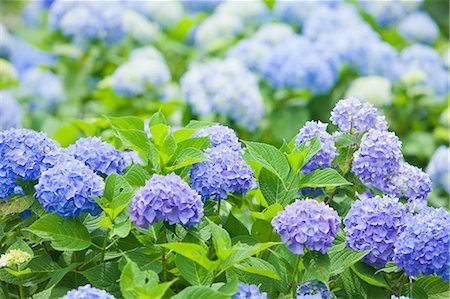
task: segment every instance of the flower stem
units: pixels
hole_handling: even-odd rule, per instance
[[[220,216],[221,203],[221,199],[218,199],[217,210],[217,216]]]
[[[23,287],[22,276],[20,276],[18,280],[18,284],[19,294],[21,299],[25,299],[24,291]],[[20,270],[20,265],[17,265],[17,272],[20,272],[21,268]]]
[[[108,241],[108,236],[110,231],[111,230],[107,229],[104,239],[102,247],[101,257],[100,259],[102,264],[104,261],[106,250],[107,243]]]
[[[297,273],[298,269],[301,259],[301,255],[299,255],[296,263],[292,273],[290,282],[288,286],[288,293],[290,292],[293,286],[295,281],[295,277]]]
[[[166,257],[166,248],[164,247],[162,247],[162,258],[163,276],[163,280],[164,282],[167,281],[167,274]],[[163,244],[167,243],[167,230],[165,224],[163,227]]]

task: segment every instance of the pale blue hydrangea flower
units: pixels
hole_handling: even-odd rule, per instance
[[[98,215],[102,210],[95,200],[91,197],[102,197],[105,185],[101,177],[97,175],[80,161],[68,159],[45,171],[41,174],[38,183],[35,187],[36,192],[35,197],[42,205],[45,210],[50,213],[56,212],[59,215],[65,218],[72,217],[78,217],[81,213],[86,212],[94,216]]]
[[[129,10],[124,12],[123,19],[123,23],[124,31],[135,40],[144,43],[152,42],[156,40],[160,35],[160,30],[158,26],[148,20],[142,15],[132,10]]]
[[[421,4],[423,0],[410,1],[390,0],[380,1],[362,0],[361,3],[364,10],[373,17],[378,24],[382,27],[386,27],[395,25],[401,20],[405,18],[408,14],[418,9]]]
[[[103,290],[98,289],[90,286],[91,285],[86,285],[70,291],[60,299],[114,299],[116,298],[112,295]]]
[[[257,26],[266,22],[270,17],[271,13],[267,6],[263,0],[256,0],[243,3],[238,1],[225,1],[220,4],[216,9],[215,14],[222,14],[239,17],[245,25],[246,27],[253,26],[251,25]]]
[[[335,7],[341,0],[321,1],[297,1],[281,0],[275,2],[274,11],[275,16],[284,22],[296,25],[302,27],[305,21],[309,15],[318,9],[322,6],[326,6]]]
[[[93,171],[101,175],[107,176],[113,173],[123,174],[124,169],[127,166],[124,159],[123,154],[108,143],[104,142],[98,137],[89,137],[80,139],[74,144],[69,146],[66,151],[67,155],[71,156],[75,159],[82,162]]]
[[[125,162],[126,167],[133,165],[131,164],[136,164],[140,165],[145,166],[145,164],[140,157],[138,152],[135,151],[130,149],[125,149],[122,154]]]
[[[353,203],[344,221],[346,236],[346,244],[350,249],[359,251],[366,250],[371,251],[361,260],[377,268],[383,268],[387,262],[391,261],[394,255],[394,245],[399,235],[405,229],[407,215],[404,206],[395,198],[386,196],[384,197],[375,196],[375,197],[359,200]]]
[[[409,41],[415,41],[429,44],[434,42],[439,36],[439,29],[436,23],[427,13],[423,12],[417,12],[408,16],[399,23],[397,27],[397,30],[402,37]]]
[[[192,188],[198,192],[204,200],[212,199],[216,200],[223,199],[227,199],[229,193],[239,193],[244,194],[256,186],[256,182],[251,169],[245,162],[238,152],[232,149],[225,144],[204,150],[205,154],[209,160],[192,165],[189,173],[190,181]]]
[[[217,147],[222,145],[234,151],[241,153],[243,152],[242,146],[238,139],[234,130],[228,127],[218,124],[216,124],[209,127],[200,129],[195,132],[191,137],[204,137],[208,136],[210,139],[211,147]]]
[[[277,45],[295,35],[296,34],[292,28],[289,25],[281,23],[266,23],[259,28],[254,34],[253,38],[262,42],[268,45],[273,46]]]
[[[34,46],[23,41],[18,39],[14,39],[12,43],[13,50],[11,54],[10,60],[19,75],[25,73],[28,69],[43,65],[45,66],[49,66],[53,65],[56,61],[56,57],[35,47]]]
[[[31,68],[24,73],[20,78],[20,87],[18,93],[20,97],[26,98],[29,102],[31,112],[40,111],[53,111],[62,103],[67,99],[62,80],[59,76],[47,70],[36,68]]]
[[[340,218],[335,210],[324,204],[324,202],[320,202],[310,199],[298,200],[287,206],[284,211],[279,212],[276,217],[271,221],[275,231],[280,235],[283,242],[287,243],[287,248],[296,254],[304,254],[305,247],[309,250],[315,250],[325,254],[332,245],[333,240],[340,229]]]
[[[172,1],[124,1],[123,5],[143,15],[148,19],[153,22],[159,25],[165,29],[170,29],[175,28],[184,17],[184,8],[182,2],[177,0]]]
[[[264,103],[259,89],[257,77],[246,69],[240,62],[232,59],[222,60],[215,59],[203,64],[198,64],[191,66],[187,73],[185,73],[181,79],[181,85],[184,97],[191,106],[194,113],[198,115],[202,115],[214,113],[228,117],[239,125],[251,131],[254,130],[264,115]]]
[[[298,146],[306,141],[308,142],[314,137],[319,136],[321,144],[321,148],[302,169],[301,169],[303,173],[308,173],[319,168],[326,168],[330,167],[332,162],[337,155],[336,148],[334,143],[334,139],[326,130],[328,125],[318,121],[308,121],[300,130],[296,138],[295,144]]]
[[[435,152],[432,157],[426,169],[426,171],[430,177],[434,187],[444,189],[448,193],[450,193],[450,149],[445,146],[440,146]]]
[[[417,214],[408,221],[406,228],[400,235],[395,244],[394,257],[394,261],[398,267],[404,270],[407,275],[414,276],[421,274],[426,276],[434,274],[442,277],[446,281],[450,281],[450,257],[449,253],[450,243],[450,214],[444,209],[426,208]]]
[[[20,105],[13,96],[9,92],[5,91],[0,91],[0,131],[8,129],[17,128],[21,127],[22,125],[23,111]]]
[[[343,99],[338,102],[332,110],[330,119],[334,125],[338,126],[340,130],[358,134],[371,129],[376,129],[380,131],[387,131],[388,126],[384,116],[379,115],[377,109],[372,104],[365,102],[364,103],[355,98],[349,98],[347,99]]]
[[[328,290],[327,286],[320,282],[306,282],[306,283],[299,285],[297,289],[296,299],[335,299],[336,297],[334,293],[329,290]]]
[[[266,299],[268,298],[267,293],[263,292],[261,292],[257,286],[253,284],[249,285],[249,284],[238,283],[238,292],[233,295],[232,299]]]
[[[136,226],[146,228],[160,220],[166,221],[171,225],[180,224],[186,227],[201,223],[201,219],[203,216],[203,203],[200,196],[196,191],[192,190],[188,184],[175,174],[173,173],[165,176],[155,174],[147,181],[145,186],[139,189],[136,193],[129,207],[130,218]]]
[[[195,30],[193,34],[195,45],[200,49],[204,51],[212,51],[223,46],[224,44],[232,42],[244,29],[244,23],[240,17],[229,14],[213,14],[203,21]]]
[[[211,12],[213,12],[216,8],[219,5],[224,1],[222,0],[182,0],[183,4],[190,13]]]
[[[235,45],[228,50],[227,54],[227,58],[235,59],[238,60],[250,70],[256,72],[261,72],[263,69],[263,65],[265,61],[271,52],[272,47],[263,42],[256,39],[243,39]]]
[[[353,155],[352,172],[364,183],[379,188],[383,187],[387,178],[398,169],[403,158],[401,151],[401,143],[398,138],[394,133],[390,132],[371,129],[362,137],[360,147]]]
[[[17,185],[16,180],[20,179],[24,181],[33,181],[38,180],[42,172],[54,166],[58,161],[60,154],[60,146],[53,140],[48,137],[45,133],[24,129],[12,129],[0,132],[0,198],[4,199],[12,194],[21,193],[21,189]]]
[[[365,51],[363,51],[359,57],[358,61],[355,63],[355,67],[359,74],[366,76],[371,75],[382,76],[394,80],[398,76],[397,72],[398,54],[395,48],[394,48],[389,44],[385,42],[379,41],[370,42],[366,41]]]

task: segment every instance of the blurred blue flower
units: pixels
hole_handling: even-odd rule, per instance
[[[216,9],[215,14],[220,15],[220,14],[224,15],[237,16],[243,23],[246,28],[254,26],[258,26],[268,21],[271,16],[271,12],[268,8],[267,4],[262,0],[247,1],[244,6],[240,1],[225,1],[220,4]]]
[[[12,48],[15,50],[11,52],[10,60],[19,74],[20,75],[24,73],[31,68],[43,65],[45,66],[49,66],[53,65],[56,61],[56,57],[49,53],[43,51],[24,41],[15,38],[12,42]]]
[[[436,23],[427,13],[423,12],[417,12],[408,16],[399,23],[397,27],[397,30],[402,37],[409,41],[416,42],[420,42],[429,44],[434,42],[439,36],[439,29]]]
[[[231,59],[223,60],[215,59],[203,64],[198,64],[191,66],[187,73],[185,73],[181,79],[181,85],[184,97],[191,106],[194,113],[198,115],[202,115],[214,113],[228,117],[239,125],[251,131],[255,129],[264,115],[264,103],[259,89],[257,77],[250,72],[238,61]]]
[[[232,299],[266,299],[268,298],[267,293],[263,292],[261,292],[257,286],[253,284],[249,285],[249,284],[238,283],[238,292],[233,295]]]
[[[72,217],[78,217],[83,212],[87,212],[94,216],[98,215],[102,210],[92,197],[102,197],[104,190],[104,183],[102,179],[81,162],[74,160],[68,159],[45,171],[41,174],[38,183],[35,187],[36,192],[35,197],[42,205],[45,210],[50,213],[56,212],[59,215],[65,218]]]
[[[88,137],[79,139],[75,144],[69,146],[66,151],[66,154],[83,163],[90,169],[96,173],[102,175],[107,176],[113,173],[123,174],[123,172],[126,166],[125,160],[122,153],[108,143],[104,142],[98,137]]]
[[[98,289],[90,286],[91,285],[86,285],[70,291],[60,299],[114,299],[116,298],[112,295],[103,290]]]
[[[304,254],[305,247],[309,250],[315,250],[325,254],[332,245],[333,240],[340,229],[340,218],[336,212],[324,203],[309,199],[304,200],[298,200],[291,204],[285,207],[285,210],[278,213],[276,217],[271,221],[275,231],[280,235],[283,242],[287,242],[287,248],[296,254]]]
[[[426,276],[434,274],[442,277],[446,281],[450,281],[450,257],[449,253],[450,243],[450,215],[444,208],[436,209],[428,207],[417,214],[408,221],[406,228],[400,235],[395,243],[394,256],[394,261],[399,268],[403,269],[408,276],[415,276],[421,274]]]
[[[222,145],[229,148],[231,150],[241,153],[243,152],[242,146],[238,139],[234,130],[228,127],[218,124],[216,124],[211,126],[197,130],[191,137],[210,137],[211,147],[217,147]]]
[[[426,169],[426,171],[430,177],[434,187],[444,189],[448,193],[450,193],[450,151],[449,147],[444,146],[440,146],[435,152],[432,157]]]
[[[166,221],[171,225],[176,224],[180,224],[186,227],[201,223],[201,219],[203,216],[203,203],[200,196],[196,191],[192,190],[188,184],[175,174],[173,173],[165,176],[154,174],[146,183],[146,185],[137,191],[129,207],[130,218],[136,226],[146,228],[160,220]]]
[[[296,299],[332,299],[336,298],[336,297],[333,292],[329,291],[327,287],[327,286],[322,283],[318,282],[306,282],[306,283],[299,285],[297,289]]]
[[[377,268],[383,268],[387,262],[391,261],[394,255],[394,245],[400,233],[404,230],[407,220],[407,215],[404,206],[395,198],[386,196],[384,197],[375,196],[375,197],[359,200],[353,203],[344,221],[346,236],[346,244],[350,249],[360,251],[369,250],[371,251],[361,260]]]
[[[227,54],[227,58],[235,59],[238,60],[250,70],[256,72],[261,72],[263,69],[263,65],[269,54],[271,53],[272,47],[268,45],[261,41],[254,39],[243,39],[235,45],[228,50]]]
[[[253,36],[253,39],[260,41],[268,45],[273,46],[277,45],[295,35],[296,34],[292,28],[289,25],[281,23],[266,23],[257,30]]]
[[[0,131],[13,128],[20,128],[22,125],[23,111],[21,106],[11,94],[10,92],[4,91],[0,91]]]
[[[361,0],[362,8],[375,19],[379,26],[383,27],[387,27],[392,26],[396,24],[401,20],[405,18],[408,14],[418,9],[421,4],[423,0],[409,1],[405,1],[391,0],[381,1]]]
[[[205,19],[193,32],[194,43],[201,51],[212,51],[222,47],[224,44],[232,42],[244,29],[244,24],[241,18],[234,15],[222,13],[223,14],[214,14]]]
[[[223,2],[223,0],[183,0],[183,4],[190,13],[209,12],[213,12],[217,6]]]
[[[132,10],[124,11],[123,20],[123,24],[124,30],[128,36],[132,37],[133,39],[142,43],[146,43],[155,41],[160,35],[160,31],[159,26],[153,23],[148,20],[142,15]]]
[[[128,8],[133,10],[143,15],[148,19],[166,29],[171,29],[175,28],[184,17],[184,9],[183,4],[179,1],[123,1],[122,3]]]

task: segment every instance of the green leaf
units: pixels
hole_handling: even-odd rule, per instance
[[[252,256],[273,246],[279,244],[278,242],[269,242],[265,243],[258,243],[254,245],[249,246],[249,245],[238,243],[231,248],[235,251],[222,262],[221,267],[223,271],[235,265],[236,264],[241,262]]]
[[[175,279],[173,280],[168,282],[164,282],[154,287],[147,293],[147,292],[141,295],[141,296],[144,295],[145,296],[140,298],[150,299],[159,299],[163,298],[165,293],[167,292],[171,285],[177,281],[179,279]]]
[[[205,286],[192,286],[186,288],[176,295],[170,298],[175,299],[193,299],[191,298],[200,299],[228,299],[231,297],[227,294],[225,294]]]
[[[2,217],[13,214],[17,214],[22,212],[28,209],[34,203],[34,199],[33,196],[27,195],[20,195],[16,196],[13,196],[9,198],[8,202],[1,203],[0,206],[0,217]]]
[[[190,259],[202,266],[206,269],[210,270],[214,268],[216,263],[209,260],[207,256],[208,252],[201,246],[197,244],[191,243],[168,243],[166,244],[159,244],[159,246],[172,250],[178,254]]]
[[[413,283],[413,287],[419,287],[424,290],[427,295],[429,299],[446,299],[450,297],[450,285],[442,280],[442,278],[437,276],[429,276],[427,277],[423,277],[419,279]]]
[[[176,266],[180,272],[181,276],[191,285],[209,285],[212,281],[213,278],[211,273],[203,267],[199,265],[193,261],[181,255],[177,254],[175,259],[176,263]]]
[[[308,251],[303,258],[303,263],[305,267],[305,272],[303,277],[303,281],[308,281],[317,280],[324,283],[324,284],[328,284],[328,282],[330,275],[330,260],[328,254],[322,254],[316,251]]]
[[[180,160],[184,159],[179,157],[185,157],[187,156],[186,149],[191,148],[196,149],[202,151],[207,148],[210,147],[210,141],[209,137],[199,137],[197,138],[190,138],[182,141],[178,143],[178,146],[176,150],[168,162],[167,165],[173,165],[176,161],[180,161]]]
[[[164,140],[168,134],[170,128],[168,125],[164,124],[157,124],[155,125],[150,127],[150,131],[153,137],[153,139],[156,145],[162,146],[164,141]]]
[[[285,193],[286,189],[282,180],[275,174],[271,171],[264,167],[263,167],[259,174],[259,187],[268,205],[272,205],[279,202],[279,201]]]
[[[348,298],[353,299],[367,298],[366,289],[362,280],[349,268],[347,268],[344,272],[339,275],[340,282],[341,282],[346,295]]]
[[[121,297],[120,292],[120,285],[118,282],[121,274],[117,262],[108,262],[93,267],[86,270],[80,273],[95,287],[98,288],[103,289],[119,298]]]
[[[286,157],[282,152],[272,145],[261,143],[256,142],[244,141],[247,147],[249,153],[252,158],[268,170],[272,172],[278,176],[282,181],[286,179],[289,173],[290,169],[289,163]]]
[[[116,173],[113,173],[107,177],[105,181],[105,187],[103,197],[109,201],[111,201],[116,197],[122,193],[128,193],[133,191],[133,189],[126,179],[126,178],[121,176]]]
[[[178,153],[178,155],[175,160],[174,162],[173,160],[174,165],[167,167],[167,170],[172,171],[200,162],[208,160],[207,159],[207,158],[203,151],[200,150],[195,148],[185,148],[185,149]]]
[[[299,145],[299,147],[293,150],[293,153],[299,153],[303,157],[301,160],[301,164],[298,166],[299,162],[295,163],[297,168],[298,167],[300,167],[296,170],[300,169],[312,159],[316,153],[320,150],[322,146],[321,147],[320,136],[316,136],[314,137],[308,141],[306,141]],[[298,156],[296,156],[296,160],[297,159],[301,158]]]
[[[273,232],[273,228],[270,222],[265,220],[257,219],[253,224],[252,226],[251,235],[256,238],[259,242],[268,242],[273,234],[276,234]]]
[[[325,169],[319,169],[311,172],[307,174],[300,179],[298,187],[300,188],[307,187],[317,188],[318,187],[336,187],[350,185],[352,184],[343,177],[335,170],[330,168]]]
[[[271,278],[277,280],[281,280],[281,279],[276,272],[276,270],[274,266],[268,262],[262,259],[252,257],[239,264],[236,264],[234,267],[240,270],[250,273],[252,273]]]
[[[136,164],[135,164],[130,167],[130,169],[125,173],[124,177],[132,187],[141,187],[145,185],[145,183],[150,177],[149,173],[140,165]]]
[[[132,149],[136,151],[141,154],[141,157],[144,157],[146,162],[151,153],[151,146],[147,135],[144,131],[133,129],[114,129],[115,134],[121,141],[125,147]]]
[[[197,130],[199,129],[208,127],[213,125],[216,123],[204,121],[193,120],[189,120],[191,121],[184,127],[187,129],[192,129]]]
[[[51,241],[51,245],[55,250],[64,251],[76,251],[88,248],[91,244],[91,238],[85,226],[76,218],[64,219],[56,214],[48,214],[39,219],[26,229],[24,229],[40,237],[45,240]]]
[[[351,250],[346,247],[345,243],[340,243],[340,244],[332,246],[328,252],[330,259],[330,269],[331,271],[330,276],[334,276],[339,274],[345,271],[345,269],[350,267],[360,260],[368,254],[369,250],[363,251],[357,251]]]
[[[163,124],[166,125],[167,123],[164,114],[160,112],[157,112],[152,115],[149,120],[149,127],[155,126],[159,124]]]
[[[381,273],[375,274],[376,270],[370,266],[360,262],[358,263],[357,263],[351,267],[352,269],[355,273],[357,275],[363,280],[369,284],[375,286],[384,288],[389,289],[389,286],[383,274]]]
[[[227,231],[213,222],[207,218],[210,228],[215,251],[217,256],[222,260],[225,260],[231,253],[232,252],[228,249],[231,249],[232,243],[231,244],[231,239]]]
[[[140,299],[140,295],[137,289],[142,289],[148,291],[152,288],[158,284],[159,280],[158,276],[155,272],[151,271],[141,271],[135,262],[129,261],[123,269],[120,278],[120,289],[123,296],[127,299]]]
[[[58,270],[56,270],[52,273],[51,278],[48,282],[46,288],[52,287],[59,283],[64,277],[64,276],[72,270],[76,268],[77,266],[81,264],[82,263],[72,263],[66,267]]]
[[[107,117],[113,127],[117,129],[127,129],[127,130],[131,129],[140,130],[144,132],[144,124],[143,120],[137,117],[129,116],[125,116],[127,117]]]

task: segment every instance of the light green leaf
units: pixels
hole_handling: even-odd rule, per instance
[[[235,265],[236,264],[241,262],[252,256],[273,246],[280,243],[274,242],[268,242],[266,243],[258,243],[254,245],[248,245],[239,243],[233,246],[232,248],[234,251],[229,257],[222,262],[221,267],[223,271]]]
[[[120,278],[120,288],[123,296],[127,299],[140,299],[140,293],[136,290],[140,288],[148,291],[152,288],[158,284],[159,280],[158,276],[155,272],[151,271],[141,271],[135,262],[129,261],[123,269]]]
[[[274,266],[268,262],[262,259],[251,257],[239,264],[234,265],[234,267],[240,270],[250,273],[252,273],[271,278],[277,280],[281,280],[281,279],[276,272],[276,270]]]
[[[213,222],[207,218],[210,228],[215,251],[217,256],[222,260],[225,260],[231,253],[232,252],[228,249],[231,249],[232,243],[231,244],[231,239],[227,231]]]
[[[132,187],[141,187],[145,185],[145,183],[150,177],[149,173],[140,165],[136,164],[135,164],[130,167],[130,169],[125,173],[124,177]]]
[[[423,277],[419,279],[413,283],[413,287],[419,287],[423,289],[428,296],[429,299],[446,299],[450,297],[450,285],[442,280],[442,278],[437,276],[429,276],[427,277]]]
[[[366,255],[368,254],[369,250],[363,251],[357,251],[351,250],[346,247],[345,243],[340,243],[340,244],[332,246],[328,252],[330,259],[330,269],[331,271],[330,276],[334,276],[344,272],[345,269],[350,267],[360,260]]]
[[[300,188],[307,187],[317,188],[318,187],[336,187],[350,185],[352,184],[343,177],[335,170],[330,168],[325,169],[319,169],[311,172],[307,174],[300,179],[298,187]]]
[[[33,196],[27,195],[20,195],[16,196],[13,196],[6,202],[0,204],[0,217],[3,217],[12,214],[17,214],[22,212],[28,209],[34,203],[34,199]]]
[[[117,129],[125,129],[129,130],[130,129],[134,129],[144,131],[144,124],[143,120],[137,117],[129,116],[125,117],[107,117],[113,127]]]
[[[212,281],[213,278],[211,273],[207,270],[193,261],[181,255],[177,254],[175,259],[177,268],[179,269],[181,275],[186,281],[192,285],[209,285]]]
[[[168,282],[164,282],[160,284],[159,284],[151,289],[150,289],[148,293],[146,292],[143,294],[142,294],[141,293],[141,298],[150,299],[160,299],[164,297],[164,295],[173,283],[174,283],[179,279],[175,279],[173,280]],[[143,295],[144,295],[143,298],[142,296]]]
[[[328,254],[322,254],[316,251],[308,251],[303,258],[303,263],[305,267],[305,272],[303,277],[303,281],[308,281],[317,280],[324,283],[324,284],[328,284],[328,282],[330,275],[330,260]]]
[[[193,299],[191,298],[200,299],[228,299],[231,297],[227,294],[225,294],[205,286],[193,286],[186,288],[176,295],[170,298],[175,299]]]
[[[159,246],[172,250],[178,254],[182,255],[192,260],[205,268],[205,269],[210,270],[214,268],[216,263],[209,260],[207,256],[208,252],[201,246],[197,244],[191,243],[170,243],[166,244],[159,244]]]
[[[266,201],[269,206],[279,202],[286,191],[283,181],[275,174],[271,171],[264,167],[263,167],[259,174],[259,187]]]
[[[322,148],[319,136],[314,137],[308,141],[306,141],[299,145],[299,147],[295,148],[292,153],[300,153],[302,158],[300,163],[300,161],[298,161],[294,164],[298,169],[294,169],[294,171],[296,171],[301,168],[310,161],[313,156]],[[294,156],[294,157],[290,159],[298,159],[300,160],[300,156]],[[300,165],[298,166],[299,163]]]
[[[247,147],[249,153],[252,158],[268,170],[272,172],[278,176],[282,181],[286,179],[289,173],[290,169],[289,163],[286,157],[282,152],[272,145],[261,143],[256,142],[244,141]]]

